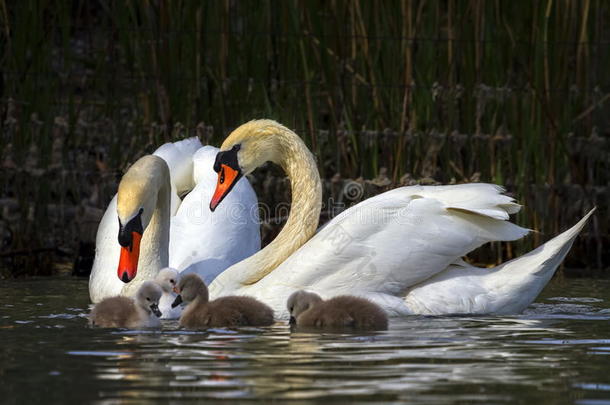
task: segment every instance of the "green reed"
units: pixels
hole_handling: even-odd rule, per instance
[[[0,1],[0,68],[4,76],[2,100],[3,131],[0,155],[10,153],[17,166],[25,166],[34,144],[38,151],[37,166],[45,172],[58,162],[51,159],[54,140],[61,137],[60,162],[64,168],[78,169],[74,151],[88,150],[103,155],[104,166],[119,173],[136,157],[166,141],[197,134],[218,145],[231,129],[252,118],[271,117],[297,130],[317,156],[322,175],[373,178],[385,167],[395,184],[407,173],[415,178],[432,177],[440,182],[467,181],[477,172],[481,180],[506,184],[527,206],[517,220],[543,231],[542,240],[576,218],[563,218],[560,197],[555,187],[565,183],[599,186],[608,185],[608,146],[575,150],[570,137],[587,139],[607,126],[608,103],[608,8],[603,0],[549,0],[532,2],[435,0],[405,1],[203,1],[177,0],[75,1],[27,0],[12,2]],[[6,191],[25,204],[30,201],[44,228],[44,206],[58,198],[75,204],[85,197],[77,177],[66,178],[63,190],[43,190],[32,185]],[[610,226],[603,222],[596,232],[607,237]],[[594,198],[579,202],[583,209],[599,202]],[[212,136],[202,135],[202,124],[213,127]],[[58,136],[57,117],[67,123]],[[540,197],[539,190],[549,185],[549,197]]]

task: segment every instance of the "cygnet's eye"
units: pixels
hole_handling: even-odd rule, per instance
[[[175,280],[173,279],[171,279],[169,280],[171,284],[175,284]]]
[[[294,307],[290,307],[290,312],[293,312]]]
[[[148,297],[145,298],[147,299],[145,300],[150,301],[150,298]]]

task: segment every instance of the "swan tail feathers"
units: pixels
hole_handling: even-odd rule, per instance
[[[556,270],[563,261],[571,248],[576,238],[582,230],[595,210],[594,207],[575,225],[532,251],[497,267],[490,276],[487,288],[495,297],[496,304],[490,308],[491,312],[500,314],[519,313],[534,301],[555,273]]]
[[[424,314],[468,313],[473,314],[511,314],[520,313],[533,302],[552,277],[558,267],[569,251],[575,239],[582,230],[595,210],[595,208],[588,213],[574,226],[528,253],[491,269],[478,268],[467,264],[460,260],[442,272],[411,289],[406,296],[405,303],[412,312]]]
[[[574,241],[587,223],[592,214],[595,212],[596,208],[593,208],[576,224],[569,229],[558,235],[532,251],[518,258],[512,260],[500,266],[511,267],[518,269],[518,271],[524,273],[526,272],[539,277],[544,276],[548,276],[548,281],[567,254],[572,246]]]

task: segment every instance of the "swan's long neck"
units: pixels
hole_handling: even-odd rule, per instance
[[[170,223],[170,185],[168,181],[159,190],[155,207],[151,220],[143,235],[142,239],[138,270],[138,277],[142,276],[142,281],[153,280],[157,277],[159,271],[169,265],[169,245]]]
[[[152,192],[150,198],[156,199],[152,216],[150,221],[143,233],[140,248],[140,253],[138,263],[138,269],[136,277],[122,288],[121,295],[133,296],[144,281],[153,280],[157,277],[159,271],[169,265],[169,244],[170,222],[171,187],[169,177],[159,172],[159,187],[156,193]]]
[[[316,164],[313,156],[301,139],[293,132],[282,126],[279,125],[265,128],[273,133],[268,135],[264,147],[271,151],[270,160],[280,165],[286,173],[290,181],[292,197],[290,214],[286,223],[276,238],[266,247],[252,256],[232,266],[219,275],[210,286],[210,292],[213,296],[232,291],[240,286],[253,284],[260,280],[272,271],[295,251],[312,237],[317,227],[321,210],[322,192],[321,182]]]

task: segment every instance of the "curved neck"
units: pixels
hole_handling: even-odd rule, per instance
[[[159,271],[169,265],[169,248],[171,189],[169,177],[162,179],[160,187],[156,195],[156,204],[150,221],[143,234],[140,246],[140,253],[138,263],[138,271],[136,277],[122,288],[121,294],[130,296],[135,294],[142,282],[155,279]]]
[[[144,276],[143,281],[155,279],[159,271],[169,265],[169,248],[170,218],[171,190],[169,181],[163,183],[157,194],[157,200],[151,220],[142,237],[141,250],[138,267],[138,273]]]
[[[292,197],[290,214],[286,223],[276,238],[262,250],[250,257],[232,266],[220,274],[210,286],[210,293],[215,296],[223,292],[218,290],[231,291],[240,286],[253,284],[260,280],[272,271],[312,237],[317,228],[321,209],[322,195],[322,188],[319,173],[313,156],[301,139],[295,133],[280,125],[271,127],[272,133],[267,136],[272,137],[274,155],[271,160],[281,166],[290,180]]]

